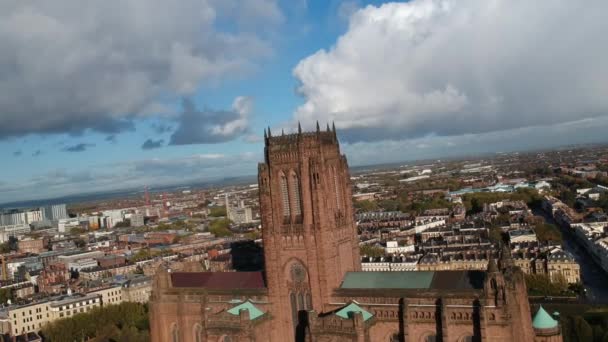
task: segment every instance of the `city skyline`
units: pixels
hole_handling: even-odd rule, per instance
[[[597,44],[608,25],[601,17],[601,8],[572,3],[553,4],[500,1],[489,4],[479,1],[414,1],[385,4],[381,1],[298,1],[249,0],[181,2],[177,4],[127,2],[117,12],[114,5],[94,5],[82,14],[76,4],[66,0],[49,4],[11,3],[1,11],[0,42],[12,52],[0,59],[0,112],[0,151],[5,159],[0,188],[0,203],[130,188],[255,174],[255,166],[261,160],[262,132],[269,125],[274,134],[293,131],[300,120],[304,129],[313,129],[316,122],[336,124],[343,148],[352,166],[495,152],[534,149],[573,144],[605,142],[604,133],[608,120],[604,95],[607,85],[601,77],[607,70],[601,59],[605,48]],[[562,21],[576,12],[574,30]]]

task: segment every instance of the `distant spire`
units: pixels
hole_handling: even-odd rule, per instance
[[[265,127],[264,129],[264,138],[266,141],[267,137],[267,132]]]
[[[327,132],[330,132],[330,128],[329,123],[327,123],[327,127],[326,128]]]
[[[298,120],[298,133],[301,134],[302,132],[302,130],[300,122]]]
[[[282,127],[281,134],[284,135],[285,135],[284,130]]]
[[[335,123],[332,119],[332,129],[334,133],[336,132]]]
[[[268,137],[272,137],[271,131],[269,125],[268,128]]]
[[[317,132],[320,132],[320,128],[318,120],[317,120],[316,124],[316,128]]]

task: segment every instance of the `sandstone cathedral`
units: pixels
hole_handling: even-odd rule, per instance
[[[285,134],[275,136],[265,131],[265,161],[258,166],[259,195],[265,267],[265,272],[203,272],[201,264],[187,263],[178,271],[161,266],[155,277],[150,307],[150,327],[152,342],[219,342],[288,341],[331,342],[414,341],[418,342],[523,341],[562,341],[559,327],[541,307],[532,322],[523,272],[514,266],[507,247],[501,252],[499,260],[490,260],[487,271],[361,272],[359,245],[352,203],[350,178],[346,157],[341,154],[335,128],[320,130],[318,124],[316,131]]]

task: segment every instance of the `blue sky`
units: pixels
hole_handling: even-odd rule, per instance
[[[265,127],[292,130],[300,120],[304,128],[312,128],[315,121],[335,121],[350,163],[354,165],[547,147],[576,143],[604,142],[608,106],[605,55],[607,48],[601,42],[608,26],[599,14],[606,11],[606,4],[546,3],[536,6],[523,1],[446,1],[420,0],[388,3],[345,0],[204,0],[125,2],[119,5],[100,3],[83,10],[75,0],[62,0],[46,4],[24,1],[0,4],[0,44],[7,48],[0,59],[0,153],[4,159],[0,181],[0,203],[78,193],[209,180],[229,176],[254,174],[262,152],[261,136]],[[571,26],[562,23],[572,13],[578,13]]]

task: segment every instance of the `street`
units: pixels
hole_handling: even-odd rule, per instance
[[[540,209],[533,209],[533,215],[542,216],[546,222],[555,225],[561,230],[563,238],[563,246],[564,250],[572,254],[575,259],[580,266],[581,277],[584,288],[587,290],[587,301],[593,303],[608,303],[608,276],[593,260],[584,248],[577,243],[572,233],[559,225],[555,221],[548,213]]]

